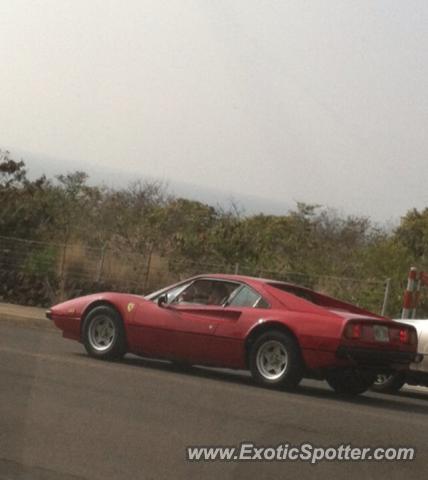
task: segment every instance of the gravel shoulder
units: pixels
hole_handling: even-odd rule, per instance
[[[45,315],[46,309],[34,307],[30,307],[4,303],[0,303],[0,322],[3,323],[12,324],[18,326],[48,329],[55,329],[52,323]]]

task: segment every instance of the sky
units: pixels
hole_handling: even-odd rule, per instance
[[[0,0],[0,147],[22,155],[31,172],[61,173],[79,168],[87,169],[94,179],[111,183],[139,178],[163,179],[181,194],[210,199],[231,197],[254,210],[278,213],[299,201],[332,207],[350,214],[364,214],[380,222],[398,218],[411,208],[428,207],[428,2],[424,0],[109,0]]]

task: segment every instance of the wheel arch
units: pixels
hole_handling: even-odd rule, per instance
[[[299,341],[295,332],[287,325],[277,320],[270,320],[259,324],[252,328],[245,338],[245,364],[248,369],[249,363],[249,358],[251,347],[255,340],[261,335],[266,332],[270,330],[274,330],[283,332],[293,338],[296,344],[299,349],[302,360],[303,358],[301,347]]]
[[[100,299],[93,302],[86,306],[81,315],[80,330],[80,336],[82,336],[83,327],[86,318],[89,313],[94,309],[100,306],[106,306],[111,308],[117,312],[124,328],[125,336],[126,338],[126,329],[125,324],[122,313],[118,307],[112,302],[108,300],[104,299]]]

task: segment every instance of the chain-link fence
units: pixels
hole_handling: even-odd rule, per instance
[[[135,292],[141,292],[145,287],[150,260],[150,256],[115,248],[104,248],[98,249],[75,243],[67,244],[47,243],[0,236],[0,301],[5,301],[31,305],[46,306],[61,300],[93,292],[109,290]]]
[[[303,285],[378,312],[383,312],[395,315],[386,308],[388,298],[393,292],[390,282],[378,279],[359,279],[321,275],[310,275],[302,273],[249,268],[242,264],[231,265],[222,263],[210,264],[160,256],[151,247],[143,254],[107,246],[96,249],[77,243],[62,244],[32,241],[0,236],[0,301],[45,307],[62,300],[89,293],[109,290],[144,294],[196,274],[207,273],[232,273],[276,279]]]

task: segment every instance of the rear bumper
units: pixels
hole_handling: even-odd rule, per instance
[[[393,351],[381,350],[375,350],[367,348],[350,347],[346,346],[340,346],[336,352],[336,356],[341,359],[351,360],[355,364],[368,367],[399,368],[407,367],[410,363],[415,361],[415,357],[417,356],[416,352]]]

